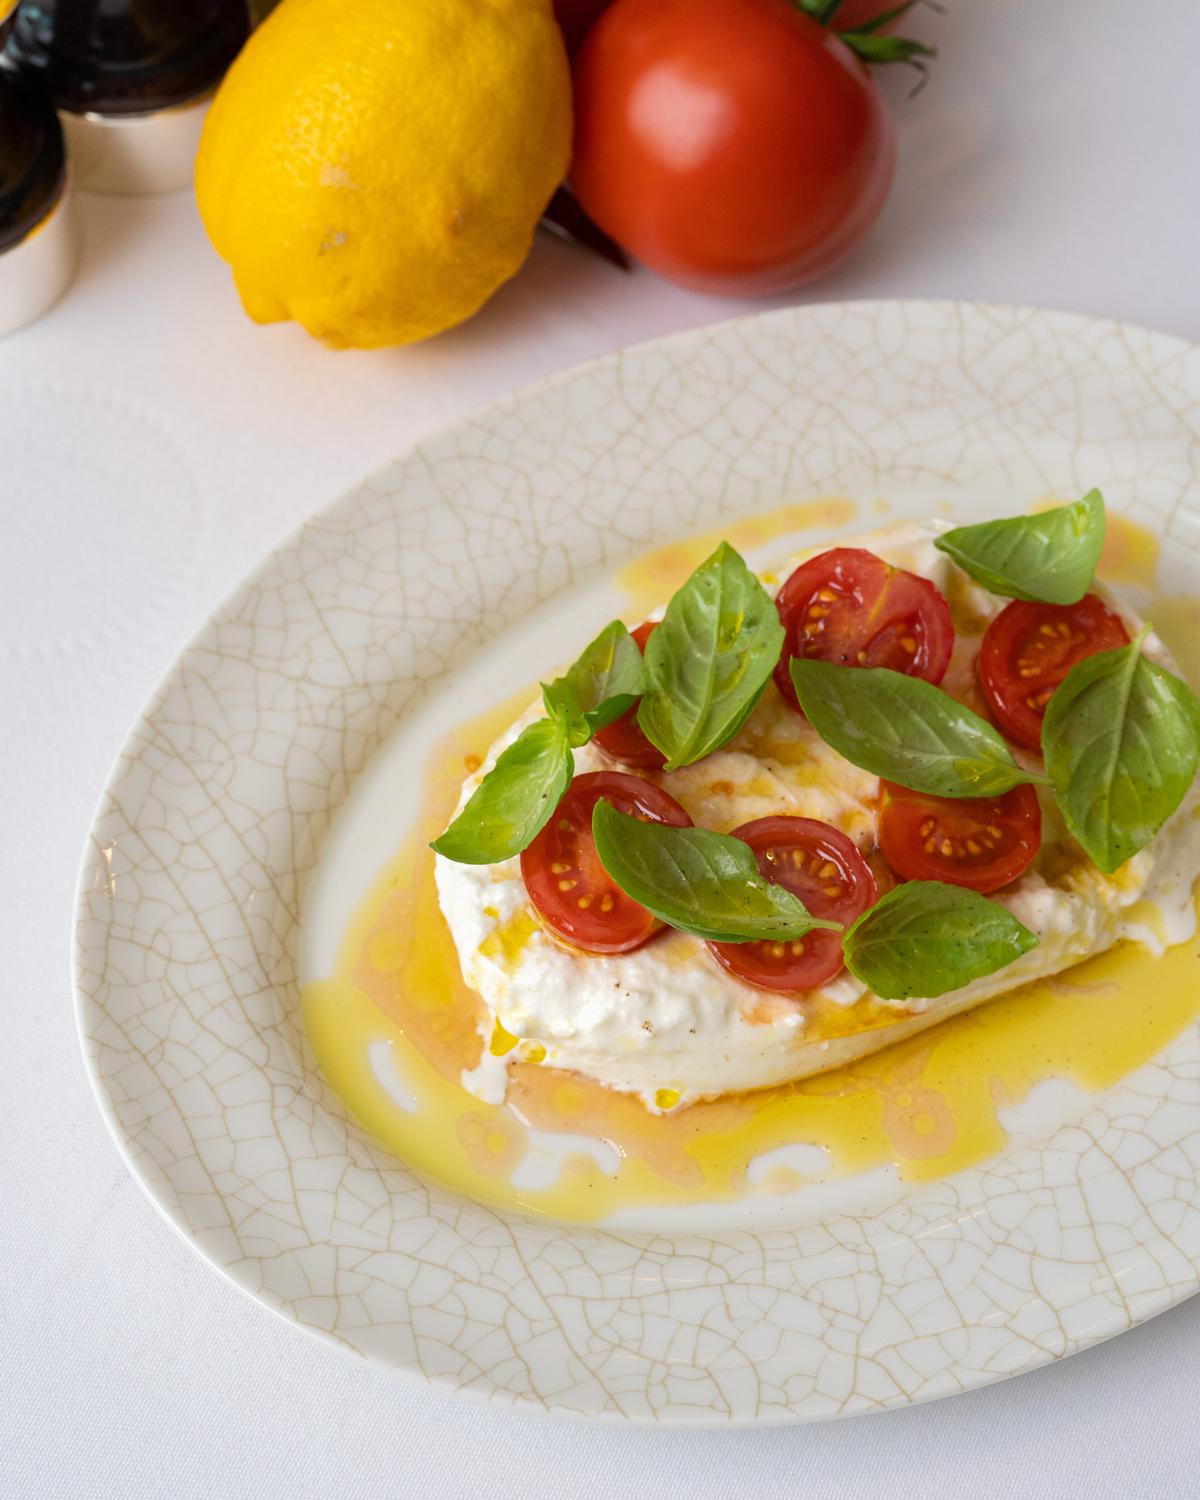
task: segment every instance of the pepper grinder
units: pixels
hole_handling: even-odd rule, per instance
[[[40,78],[59,110],[75,179],[82,188],[103,193],[134,194],[169,192],[189,185],[204,115],[214,90],[250,33],[247,0],[21,0],[14,16],[5,54],[16,69]]]
[[[22,78],[0,61],[0,337],[33,321],[57,301],[71,279],[77,258],[78,240],[61,128],[51,101],[34,81]],[[16,0],[0,0],[0,50],[11,27]]]

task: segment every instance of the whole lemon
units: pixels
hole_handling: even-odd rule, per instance
[[[569,69],[550,0],[283,0],[249,40],[218,91],[205,126],[195,167],[200,214],[216,251],[229,263],[246,311],[258,323],[292,319],[334,346],[376,347],[422,340],[471,316],[526,260],[539,216],[568,168],[572,128]]]

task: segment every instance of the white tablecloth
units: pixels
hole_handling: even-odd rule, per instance
[[[420,436],[524,382],[634,341],[748,310],[675,290],[646,273],[627,278],[563,245],[543,240],[523,274],[468,326],[417,350],[332,355],[293,328],[256,329],[241,314],[224,266],[209,252],[188,194],[157,200],[83,199],[86,255],[70,296],[38,325],[0,344],[0,644],[4,1023],[0,1096],[0,1495],[37,1497],[518,1496],[526,1497],[839,1496],[1183,1496],[1199,1492],[1200,1300],[1069,1362],[952,1402],[817,1428],[722,1434],[655,1433],[559,1423],[477,1406],[381,1375],[281,1324],[217,1277],[160,1220],[119,1159],[91,1099],[76,1044],[68,970],[73,883],[92,810],[124,732],[161,673],[213,605],[302,517]],[[956,296],[1040,304],[1123,318],[1200,339],[1197,64],[1200,6],[1180,0],[947,0],[953,14],[919,13],[918,28],[943,48],[928,90],[909,101],[906,76],[886,80],[901,130],[901,163],[893,197],[870,243],[805,297]]]

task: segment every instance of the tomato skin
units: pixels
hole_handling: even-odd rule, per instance
[[[833,28],[839,32],[855,31],[884,13],[895,8],[897,0],[842,0],[832,19]],[[879,34],[888,34],[895,30],[899,18],[879,28]]]
[[[587,33],[612,0],[554,0],[554,11],[570,52],[576,52]],[[843,0],[834,18],[833,29],[839,32],[853,31],[870,22],[877,16],[894,7],[894,0]],[[893,21],[880,28],[880,33],[885,34],[894,30],[897,22]]]
[[[881,782],[882,798],[877,831],[880,847],[893,870],[904,879],[937,880],[989,894],[1009,885],[1029,867],[1041,845],[1041,811],[1036,792],[1025,783],[996,798],[956,799],[935,797]]]
[[[593,742],[602,752],[626,765],[641,769],[662,770],[667,762],[665,756],[648,738],[640,727],[637,717],[638,704],[634,704],[628,711],[593,736]],[[646,643],[658,623],[646,621],[631,633],[633,638],[644,654]]]
[[[603,797],[624,813],[677,827],[691,826],[690,816],[672,797],[648,781],[616,771],[599,771],[576,776],[547,824],[520,856],[521,870],[529,898],[538,916],[555,936],[576,949],[597,954],[624,953],[642,946],[664,925],[624,893],[608,875],[600,861],[590,830],[595,803]]]
[[[932,582],[904,570],[893,568],[865,549],[835,548],[818,555],[797,567],[779,590],[775,603],[787,636],[774,677],[781,694],[799,711],[799,705],[790,674],[790,659],[795,656],[853,666],[887,667],[940,684],[953,652],[954,632],[948,603]]]
[[[1041,750],[1041,731],[1046,703],[1072,666],[1094,654],[1128,645],[1130,636],[1119,616],[1091,593],[1074,605],[1064,606],[1018,601],[1009,604],[989,625],[982,642],[977,665],[978,681],[992,714],[1002,731],[1017,744],[1032,750]]]
[[[571,183],[584,209],[617,243],[664,276],[692,288],[723,294],[754,295],[778,292],[820,275],[868,232],[883,207],[894,175],[895,136],[877,85],[865,67],[834,34],[785,0],[615,0],[588,34],[574,67],[576,131]]]
[[[794,892],[815,917],[839,921],[847,927],[878,899],[875,877],[854,843],[836,828],[816,820],[780,815],[755,820],[732,831],[754,850],[763,877]],[[745,944],[709,942],[710,951],[725,970],[758,987],[786,993],[812,989],[834,978],[843,968],[841,933],[814,930],[798,945],[761,942]]]

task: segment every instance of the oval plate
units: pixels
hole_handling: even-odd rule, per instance
[[[76,940],[79,1025],[96,1092],[114,1135],[149,1196],[198,1252],[264,1305],[354,1353],[445,1387],[552,1412],[669,1424],[743,1424],[833,1417],[936,1398],[1033,1368],[1129,1328],[1200,1288],[1200,1030],[1191,1027],[1167,1052],[1036,1145],[1020,1145],[957,1177],[786,1228],[621,1234],[505,1216],[418,1179],[353,1124],[316,1075],[298,1019],[303,905],[337,812],[381,745],[474,650],[535,607],[665,541],[832,491],[858,501],[863,528],[883,495],[896,513],[944,513],[964,522],[1101,483],[1112,505],[1167,538],[1164,566],[1182,568],[1200,552],[1196,430],[1200,408],[1200,349],[1146,331],[1049,312],[960,304],[881,302],[786,310],[637,347],[520,393],[420,446],[313,519],[221,607],[165,679],[121,753],[94,825],[82,871]]]

